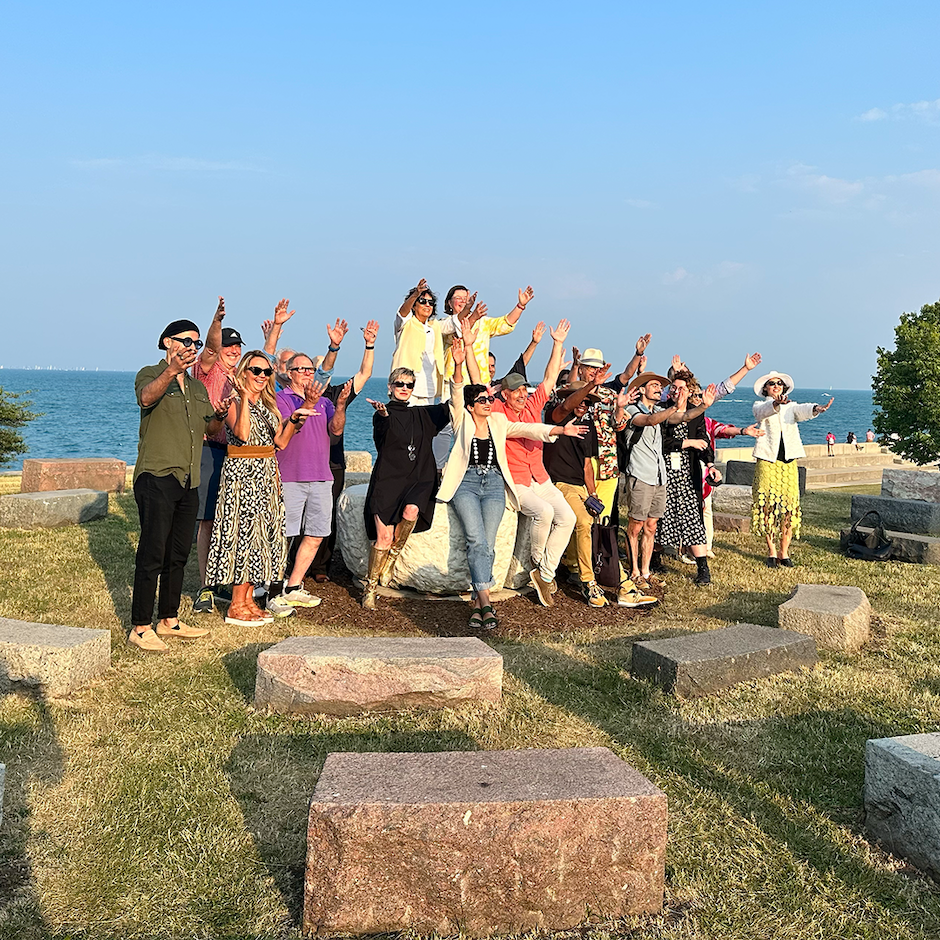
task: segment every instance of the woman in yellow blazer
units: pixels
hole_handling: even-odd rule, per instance
[[[463,393],[464,408],[460,411],[452,409],[454,424],[454,444],[446,465],[437,499],[452,505],[462,524],[467,540],[467,558],[471,576],[472,591],[470,627],[492,631],[499,625],[490,600],[490,589],[494,586],[493,571],[496,537],[507,502],[514,511],[519,509],[518,495],[509,468],[506,452],[506,437],[518,437],[547,442],[560,435],[581,437],[587,432],[587,426],[569,424],[562,426],[510,421],[505,414],[491,411],[495,399],[479,381],[479,369],[472,355],[467,357],[464,340],[455,340],[452,347],[455,365],[452,398]],[[462,372],[464,361],[473,384],[462,386]]]

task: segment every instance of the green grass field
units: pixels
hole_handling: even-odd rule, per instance
[[[365,718],[294,719],[257,713],[251,707],[256,653],[297,626],[238,631],[211,615],[212,638],[150,657],[123,646],[138,522],[132,496],[112,496],[109,518],[85,526],[30,533],[0,530],[0,616],[109,629],[113,638],[112,669],[92,686],[69,700],[0,696],[0,761],[8,766],[4,818],[0,834],[0,936],[7,938],[299,937],[307,803],[327,753],[354,750],[418,751],[606,745],[667,792],[670,807],[666,902],[663,916],[599,923],[570,934],[595,938],[940,938],[940,894],[935,884],[866,840],[861,812],[865,739],[936,730],[940,725],[940,568],[849,561],[838,554],[838,530],[849,515],[849,493],[831,490],[806,496],[803,540],[793,547],[802,567],[770,571],[756,538],[718,533],[711,589],[696,589],[683,571],[667,579],[667,601],[648,618],[624,618],[620,629],[547,625],[542,637],[494,641],[505,662],[503,705]],[[857,585],[867,592],[875,613],[872,642],[855,656],[823,652],[814,671],[746,684],[711,697],[684,704],[628,677],[632,642],[638,638],[714,628],[736,621],[775,625],[777,607],[800,581]],[[316,612],[302,624],[309,633],[356,632],[357,623],[318,622]],[[186,588],[197,586],[192,559]],[[0,477],[0,492],[19,485]]]

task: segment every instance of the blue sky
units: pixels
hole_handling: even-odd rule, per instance
[[[531,283],[537,295],[514,336],[493,341],[500,358],[514,358],[537,319],[572,318],[574,344],[597,347],[621,365],[639,332],[652,331],[651,367],[663,369],[678,351],[704,379],[718,379],[754,348],[804,386],[867,387],[878,344],[891,344],[899,314],[939,299],[940,89],[935,62],[940,6],[923,3],[744,4],[641,3],[311,4],[62,4],[4,3],[0,87],[6,145],[2,151],[2,364],[135,368],[157,359],[156,339],[168,320],[186,316],[208,327],[218,293],[227,296],[228,320],[252,341],[282,295],[298,309],[284,342],[314,352],[325,346],[324,322],[342,315],[356,328],[372,316],[381,321],[377,375],[390,361],[393,316],[403,293],[423,275],[441,295],[455,282],[468,283],[496,314],[510,310],[518,287]],[[361,351],[353,334],[338,369],[353,372]]]

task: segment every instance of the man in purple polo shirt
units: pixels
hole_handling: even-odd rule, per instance
[[[289,616],[295,607],[315,607],[322,600],[303,589],[303,579],[323,539],[329,536],[331,527],[333,474],[329,462],[331,437],[343,434],[346,417],[346,407],[353,381],[346,383],[334,404],[322,394],[324,386],[314,381],[315,368],[310,356],[297,352],[285,364],[291,384],[276,395],[278,407],[284,417],[292,415],[300,403],[313,412],[294,436],[289,446],[277,453],[286,511],[286,535],[289,540],[304,533],[296,552],[295,560],[279,596],[273,587],[267,609],[276,616]]]

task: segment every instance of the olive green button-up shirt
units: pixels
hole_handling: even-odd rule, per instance
[[[149,408],[141,404],[141,391],[167,369],[167,363],[162,361],[157,364],[145,367],[138,372],[135,381],[136,398],[141,410],[138,453],[134,474],[135,481],[141,473],[147,472],[157,476],[173,475],[182,486],[198,487],[203,441],[207,424],[214,416],[215,412],[204,385],[184,372],[184,389],[173,379],[162,397]]]

